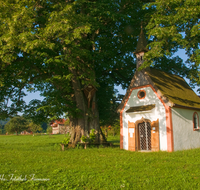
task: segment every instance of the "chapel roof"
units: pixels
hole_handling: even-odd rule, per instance
[[[173,74],[169,74],[163,71],[155,69],[151,69],[146,71],[148,75],[156,87],[161,91],[162,95],[163,95],[168,98],[172,103],[173,101],[174,106],[188,107],[195,108],[199,108],[200,110],[200,99],[196,94],[186,82],[184,79],[178,76]]]
[[[118,107],[117,111],[120,112],[124,106],[131,93],[131,89],[136,88],[142,87],[149,84],[158,92],[159,90],[159,94],[165,103],[169,102],[168,106],[172,107],[176,107],[200,110],[200,99],[183,78],[177,75],[171,74],[168,73],[157,69],[154,69],[150,68],[152,69],[148,69],[138,72],[136,72],[134,76],[121,103]],[[132,111],[138,108],[136,107],[135,107],[128,111]],[[141,77],[138,78],[139,74],[142,74]],[[146,79],[144,82],[144,78]]]

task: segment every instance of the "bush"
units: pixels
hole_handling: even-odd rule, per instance
[[[95,133],[95,129],[92,129],[89,135],[89,137],[83,135],[80,139],[81,139],[81,141],[85,143],[85,142],[94,143],[96,135]]]
[[[64,144],[66,146],[69,144],[70,138],[71,137],[69,133],[68,133],[64,139],[61,143],[62,144]]]
[[[96,137],[95,133],[95,129],[92,129],[90,135],[89,134],[90,138],[89,136],[89,142],[92,143],[95,141],[95,137]]]
[[[88,142],[88,137],[83,135],[80,139],[81,139],[81,141],[85,143],[86,142]]]

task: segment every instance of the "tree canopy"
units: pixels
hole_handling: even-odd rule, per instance
[[[151,15],[151,19],[148,23],[147,27],[149,38],[152,38],[151,43],[149,43],[150,51],[146,55],[146,61],[147,65],[154,64],[156,60],[160,59],[164,59],[173,55],[180,49],[185,49],[188,58],[186,64],[181,66],[177,65],[175,73],[180,70],[182,74],[185,73],[185,76],[191,80],[191,82],[200,85],[200,0],[154,0],[156,1],[145,5],[146,7],[151,8],[155,8],[155,12]],[[178,58],[180,61],[182,59]]]
[[[0,37],[1,81],[1,115],[5,117],[9,115],[15,115],[18,111],[22,111],[31,117],[37,118],[37,121],[41,117],[61,115],[64,111],[76,116],[78,110],[74,99],[75,95],[74,88],[76,88],[72,83],[74,77],[79,80],[79,85],[82,89],[86,84],[92,84],[98,88],[97,94],[98,102],[104,102],[108,110],[111,105],[112,98],[115,93],[114,89],[114,85],[121,85],[125,88],[130,80],[135,69],[135,63],[131,53],[135,48],[140,27],[140,23],[144,16],[142,8],[145,2],[138,0],[133,2],[129,1],[108,0],[102,1],[91,1],[83,0],[75,1],[55,0],[47,1],[5,0],[0,6],[1,11],[0,20]],[[25,95],[24,88],[31,92],[39,90],[41,95],[45,97],[43,101],[33,100],[27,107],[22,99]],[[9,107],[8,100],[12,100],[12,104]]]
[[[17,136],[18,134],[18,133],[24,130],[28,129],[28,124],[27,120],[24,117],[20,116],[16,116],[18,117],[14,117],[6,123],[5,128],[5,130],[9,133],[16,133]]]
[[[37,132],[41,132],[43,130],[41,126],[42,125],[37,124],[32,121],[29,121],[28,124],[27,129],[28,127],[27,131],[30,132],[36,133]]]

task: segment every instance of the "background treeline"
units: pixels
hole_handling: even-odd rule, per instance
[[[9,118],[8,118],[4,120],[0,120],[0,134],[7,134],[5,133],[12,134],[19,134],[23,131],[25,131],[35,133],[43,133],[47,132],[48,133],[52,133],[52,131],[51,127],[48,123],[42,122],[41,124],[35,123],[32,120],[24,118],[25,117],[19,116],[15,116],[17,117]],[[115,119],[115,120],[112,125],[109,125],[109,123],[101,126],[101,128],[102,132],[105,134],[106,138],[108,135],[111,136],[119,135],[120,133],[120,123],[119,119]]]
[[[5,133],[9,131],[10,130],[6,130],[6,125],[11,119],[12,118],[7,118],[4,120],[0,120],[0,134],[7,134]],[[35,132],[39,132],[43,133],[47,131],[48,123],[42,122],[41,124],[37,124],[38,127],[41,127],[40,131],[35,130],[37,131]],[[27,131],[31,122],[32,124],[32,121],[28,120],[25,119],[27,123]],[[19,132],[21,132],[20,130]]]
[[[5,128],[4,128],[6,124],[10,119],[11,118],[7,118],[4,120],[0,120],[0,134],[6,134]]]

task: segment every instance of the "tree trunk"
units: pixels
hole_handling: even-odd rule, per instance
[[[80,138],[84,135],[89,137],[90,131],[95,128],[95,132],[96,136],[95,141],[96,143],[100,143],[100,134],[99,119],[99,115],[97,106],[96,101],[96,96],[95,94],[92,100],[92,104],[90,108],[87,107],[88,104],[85,102],[84,108],[85,108],[82,112],[80,118],[70,118],[71,137],[71,139],[70,140],[74,147],[78,142],[80,142]]]
[[[72,143],[72,147],[76,147],[75,146],[79,141],[80,143],[80,139],[83,135],[85,136],[89,136],[91,130],[95,128],[95,132],[96,136],[95,141],[96,143],[100,143],[100,135],[99,116],[96,98],[96,92],[94,95],[90,103],[90,107],[88,109],[88,101],[86,98],[82,88],[80,82],[77,78],[76,71],[74,70],[70,70],[73,74],[72,85],[74,90],[75,100],[77,107],[81,112],[80,113],[77,117],[70,118],[71,137],[70,142]]]

